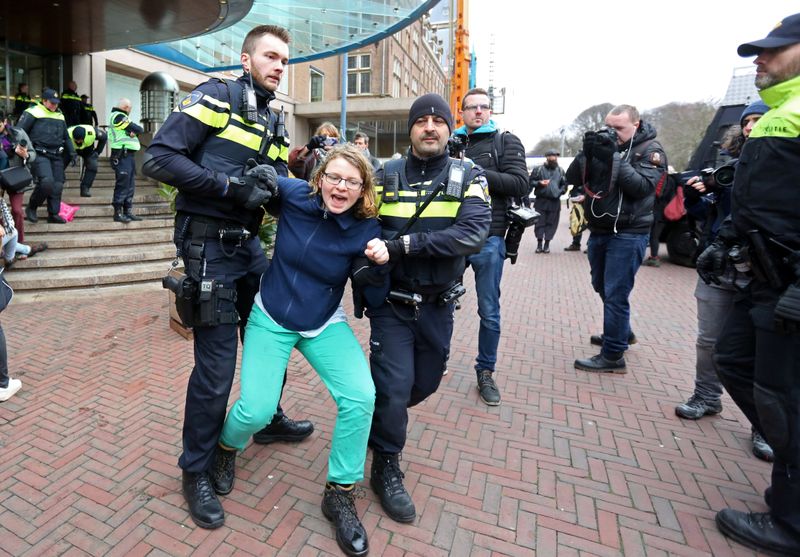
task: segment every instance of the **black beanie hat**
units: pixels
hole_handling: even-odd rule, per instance
[[[452,132],[453,124],[452,114],[449,106],[445,100],[439,95],[434,93],[430,93],[422,96],[415,100],[410,109],[408,123],[408,129],[409,135],[414,124],[417,119],[426,115],[432,114],[443,118],[446,122],[450,131]]]

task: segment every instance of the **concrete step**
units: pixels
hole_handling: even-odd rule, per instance
[[[146,261],[171,261],[175,256],[175,245],[168,241],[156,244],[119,246],[105,246],[76,248],[50,249],[35,256],[16,262],[12,269],[8,271],[10,277],[18,271],[54,268],[100,266],[116,264],[128,264]]]
[[[82,204],[76,201],[75,205],[79,207],[72,222],[79,221],[86,218],[99,217],[106,217],[111,220],[114,214],[114,209],[110,202],[107,204]],[[167,203],[142,203],[138,204],[134,204],[133,210],[134,214],[144,218],[149,217],[157,217],[172,216],[172,211]],[[37,212],[39,220],[37,224],[47,220],[47,209],[44,207],[40,207]],[[26,224],[25,231],[29,230]]]
[[[87,206],[90,205],[111,205],[113,198],[113,188],[96,189],[92,188],[92,197],[81,197],[78,189],[69,188],[64,190],[62,194],[62,201],[71,205]],[[168,204],[168,202],[157,192],[155,188],[142,188],[141,190],[137,186],[133,199],[134,206],[141,204],[156,204],[161,203]]]
[[[52,232],[36,233],[32,240],[36,242],[46,242],[51,250],[55,249],[90,248],[136,245],[143,246],[168,242],[172,245],[173,231],[172,226],[154,229],[129,229],[121,225],[117,230],[96,231],[74,234],[68,234]]]
[[[26,221],[25,226],[26,243],[28,239],[27,235],[31,235],[31,241],[35,240],[34,236],[41,233],[73,234],[77,233],[116,230],[149,230],[165,228],[173,229],[175,217],[162,215],[136,222],[122,223],[114,222],[110,216],[102,218],[98,217],[89,217],[76,219],[66,224],[51,224],[46,222],[46,218],[42,218],[40,209],[40,217],[38,223],[33,224]]]
[[[46,301],[50,302],[63,301],[73,301],[81,299],[102,297],[112,299],[116,296],[130,294],[158,291],[162,291],[168,300],[168,292],[164,290],[160,280],[155,280],[118,285],[109,285],[63,288],[54,288],[36,291],[32,290],[21,290],[15,287],[15,292],[12,303],[16,305],[25,303]]]
[[[138,283],[160,281],[166,274],[169,268],[168,262],[162,260],[156,261],[145,260],[129,263],[121,263],[87,267],[80,266],[75,267],[44,269],[36,268],[31,269],[13,268],[7,272],[7,279],[16,292],[43,292],[47,290],[59,291],[72,288],[98,288]],[[33,261],[41,257],[37,254]]]

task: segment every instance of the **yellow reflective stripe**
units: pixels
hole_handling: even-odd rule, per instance
[[[225,129],[220,132],[217,137],[231,141],[240,144],[257,152],[259,151],[261,144],[261,136],[257,134],[247,131],[232,125],[228,125]]]
[[[232,113],[231,118],[235,121],[245,126],[252,127],[257,129],[259,133],[263,134],[265,128],[263,125],[256,122],[252,123],[245,122],[243,118],[239,114]]]
[[[456,217],[461,202],[456,201],[434,200],[420,215],[421,218],[435,218],[439,217],[452,218]],[[412,217],[416,213],[417,208],[415,203],[401,203],[388,203],[380,205],[380,215],[389,217],[408,218]]]
[[[27,109],[26,108],[26,112],[30,112],[34,117],[39,118],[50,118],[63,121],[64,117],[63,113],[56,111],[57,112],[52,112],[47,109],[41,104],[37,104]]]
[[[210,127],[218,128],[222,128],[226,126],[228,122],[228,114],[215,111],[198,103],[180,111],[196,119]]]
[[[271,160],[281,161],[288,162],[288,156],[289,150],[287,146],[283,145],[279,145],[272,143],[268,149],[267,158]]]
[[[485,194],[483,186],[478,182],[474,181],[470,183],[466,193],[465,193],[464,197],[478,197],[484,201],[488,201],[488,200]]]

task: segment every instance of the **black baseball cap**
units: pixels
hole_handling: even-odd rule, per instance
[[[737,52],[741,57],[747,57],[757,55],[765,48],[775,48],[800,43],[800,12],[785,18],[776,25],[764,39],[754,41],[742,44],[738,47]]]
[[[50,88],[43,89],[42,99],[58,104],[61,100],[58,94],[55,90]]]

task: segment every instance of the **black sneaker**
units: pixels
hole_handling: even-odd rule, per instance
[[[586,359],[576,359],[574,363],[574,368],[591,372],[597,372],[621,374],[627,373],[625,361],[621,354],[618,358],[607,358],[601,353]]]
[[[211,472],[211,482],[215,492],[220,495],[227,495],[232,491],[235,478],[235,462],[237,451],[226,449],[218,445],[214,463]]]
[[[603,338],[604,338],[602,334],[598,335],[591,335],[590,342],[592,345],[601,346],[603,345]],[[632,330],[629,335],[628,342],[629,346],[635,344],[638,342],[637,338]]]
[[[314,430],[314,426],[310,421],[306,420],[295,421],[282,414],[278,419],[274,421],[253,435],[254,442],[258,444],[268,444],[279,441],[290,442],[298,442],[307,438]]]
[[[739,543],[771,555],[794,556],[800,555],[800,536],[773,520],[769,512],[761,513],[748,513],[727,508],[716,514],[715,521],[718,529],[725,535]]]
[[[24,211],[25,215],[25,219],[32,223],[37,223],[38,221],[38,217],[36,213],[36,210],[28,206],[26,206]]]
[[[142,221],[143,219],[144,218],[140,217],[133,213],[132,209],[124,210],[124,214],[126,218],[127,217],[129,221]]]
[[[416,516],[414,504],[404,486],[402,481],[404,476],[399,467],[399,454],[391,454],[374,452],[371,473],[370,485],[379,498],[382,507],[388,516],[397,522],[406,523],[413,522]]]
[[[351,485],[347,487],[338,484],[326,483],[321,506],[324,516],[333,523],[336,531],[336,541],[342,551],[349,556],[363,556],[368,554],[369,546],[366,532],[357,515],[355,504],[355,487]]]
[[[207,529],[215,529],[221,527],[224,523],[224,510],[212,487],[207,472],[194,473],[183,471],[182,482],[183,495],[188,505],[191,518],[198,526]]]
[[[579,251],[582,249],[581,248],[580,244],[571,244],[563,249],[565,250],[563,251]]]
[[[696,420],[707,415],[714,415],[719,414],[722,410],[722,405],[720,400],[712,401],[705,400],[697,394],[693,394],[688,401],[675,407],[675,412],[677,416],[687,419]]]
[[[754,429],[751,429],[752,451],[754,455],[761,460],[768,462],[774,462],[774,453],[771,447],[763,436]]]
[[[477,370],[477,386],[481,400],[486,404],[490,406],[496,406],[500,404],[501,396],[492,375],[493,372],[488,370]]]

